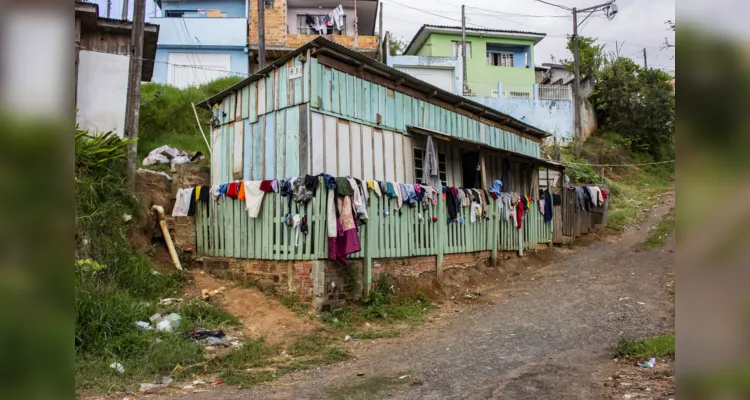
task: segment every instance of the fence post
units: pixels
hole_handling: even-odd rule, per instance
[[[540,90],[539,84],[534,84],[533,87],[533,98],[534,100],[538,100],[540,99],[539,92],[539,88]]]
[[[363,282],[363,297],[368,297],[371,289],[372,279],[371,271],[373,255],[376,253],[377,249],[376,230],[377,224],[381,223],[379,211],[379,198],[376,198],[375,193],[371,193],[368,200],[369,201],[368,208],[369,221],[365,226],[366,231],[364,249]],[[365,186],[365,191],[370,189]]]
[[[498,90],[498,98],[507,97],[504,95],[503,88],[503,84],[502,82],[498,82],[497,84]]]
[[[443,266],[444,252],[447,245],[446,232],[447,234],[447,217],[445,203],[440,192],[438,193],[437,211],[436,213],[438,221],[436,222],[438,225],[437,234],[436,274],[438,281],[442,281],[443,273]],[[436,190],[442,190],[442,187]]]
[[[496,202],[500,200],[495,200],[492,208],[495,212],[487,214],[493,215],[492,219],[490,220],[492,225],[491,246],[491,257],[490,259],[491,263],[491,267],[495,268],[497,264],[498,238],[498,231],[500,215],[497,215],[497,206]]]

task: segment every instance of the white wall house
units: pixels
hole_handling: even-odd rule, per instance
[[[75,54],[76,80],[75,85],[76,119],[79,129],[88,130],[92,133],[103,133],[112,131],[123,137],[126,110],[129,64],[130,41],[132,26],[132,22],[100,18],[97,4],[77,2],[75,6],[75,19],[76,41]],[[155,56],[159,27],[152,24],[146,24],[145,29],[142,80],[150,82],[154,66],[153,60]]]

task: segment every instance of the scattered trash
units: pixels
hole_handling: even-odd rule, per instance
[[[138,171],[143,171],[154,174],[161,175],[165,177],[169,180],[172,180],[171,176],[165,172],[161,171],[154,171],[146,169],[140,168],[139,167]]]
[[[618,301],[621,301],[630,299],[630,297],[621,297],[623,298],[619,298]]]
[[[201,340],[205,339],[209,337],[219,338],[223,338],[226,334],[221,330],[208,330],[200,327],[188,333],[191,339],[196,340]]]
[[[637,304],[641,305],[645,305],[645,303],[643,302],[637,302]]]
[[[131,395],[131,392],[128,388],[125,392],[126,395]]]
[[[142,393],[146,393],[167,386],[162,384],[145,383],[141,383],[140,385],[139,392]]]
[[[410,376],[411,375],[402,375],[404,376],[400,376],[399,379],[401,379],[401,380],[406,378]]]
[[[648,362],[638,364],[639,366],[644,367],[648,367],[652,368],[654,367],[656,362],[655,358],[650,358]]]
[[[172,378],[168,376],[163,376],[162,379],[162,384],[168,385],[169,384],[173,382],[173,378]]]
[[[210,298],[219,294],[223,292],[226,288],[223,286],[215,290],[209,291],[206,289],[202,289],[201,294],[202,299],[205,301],[209,300]]]
[[[344,339],[344,341],[348,341],[352,338],[348,335],[346,335]]]
[[[160,275],[160,272],[156,270],[152,270],[151,273],[153,275]]]
[[[176,313],[171,313],[164,318],[159,321],[156,326],[158,331],[165,331],[170,332],[179,327],[181,323],[182,319],[180,315]]]
[[[356,374],[358,375],[356,376],[360,376],[360,377],[365,375],[365,373],[361,372]]]
[[[174,302],[180,302],[184,300],[180,298],[163,298],[165,299],[162,299],[156,304],[161,305],[169,305]],[[154,271],[157,273],[154,275],[159,274],[158,271]]]
[[[150,323],[143,321],[137,321],[135,324],[139,330],[152,330],[153,328]]]
[[[194,380],[192,383],[192,385],[196,386],[200,385],[204,385],[205,383],[204,381],[200,380]]]
[[[215,382],[211,384],[213,385],[220,385],[224,383],[224,381],[222,380],[218,381]]]
[[[176,377],[183,369],[183,367],[178,363],[170,374],[169,376],[172,377]]]
[[[121,364],[117,362],[113,362],[109,367],[116,370],[118,373],[123,374],[125,371],[124,366]]]
[[[122,218],[124,222],[128,222],[132,219],[132,215],[128,214],[124,213],[126,214],[123,214]]]
[[[172,168],[176,165],[190,163],[196,160],[203,158],[202,152],[190,153],[165,145],[152,150],[149,154],[143,161],[144,166],[159,164],[169,164]]]

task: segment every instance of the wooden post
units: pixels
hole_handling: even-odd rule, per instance
[[[368,297],[371,290],[372,282],[372,265],[373,255],[377,253],[377,233],[376,229],[378,224],[382,223],[381,219],[379,202],[381,198],[377,198],[375,194],[371,193],[368,206],[369,222],[365,225],[366,233],[365,237],[364,254],[363,277],[363,297]],[[368,189],[365,184],[365,190],[370,190]]]
[[[126,112],[124,131],[124,137],[134,141],[128,145],[127,176],[130,189],[134,192],[135,188],[137,161],[137,144],[138,132],[141,82],[143,59],[144,26],[145,14],[145,0],[134,0],[134,13],[130,49],[130,55],[129,78],[127,91]]]
[[[257,0],[258,2],[258,43],[258,71],[264,68],[266,63],[265,40],[265,27],[264,18],[265,0]]]
[[[447,245],[447,212],[445,202],[442,198],[439,191],[438,196],[437,210],[436,215],[437,215],[438,233],[436,263],[436,274],[438,281],[442,281],[443,275],[443,268],[444,252]],[[443,188],[437,188],[440,192]]]
[[[499,215],[494,215],[490,221],[492,225],[492,237],[491,241],[492,245],[491,250],[491,258],[490,256],[491,266],[493,268],[497,266],[498,235],[499,223],[501,216]],[[497,210],[497,201],[503,201],[498,198],[493,202],[495,213]]]

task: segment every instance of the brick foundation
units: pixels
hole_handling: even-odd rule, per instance
[[[490,266],[490,261],[491,251],[481,251],[479,252],[465,253],[447,254],[444,256],[443,265],[443,270],[454,268],[458,268],[462,269],[469,268],[473,268],[481,266]]]

